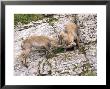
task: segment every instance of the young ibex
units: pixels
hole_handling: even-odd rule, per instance
[[[77,31],[77,25],[74,23],[69,23],[65,24],[65,30],[61,32],[60,33],[59,37],[60,41],[60,44],[65,44],[66,48],[71,48],[72,47],[74,42],[76,41],[77,46],[79,47],[79,39]]]
[[[46,54],[47,56],[49,52],[50,54],[52,50],[51,49],[51,48],[56,47],[57,47],[57,41],[55,39],[49,38],[46,36],[32,36],[28,38],[23,41],[21,45],[22,50],[22,54],[21,55],[23,58],[22,62],[24,66],[25,65],[27,68],[27,60],[26,60],[29,54],[32,50],[33,47],[35,50],[35,48],[38,49],[45,49]]]

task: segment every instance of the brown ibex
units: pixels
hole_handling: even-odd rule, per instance
[[[47,56],[49,52],[50,54],[52,50],[51,49],[51,48],[56,47],[57,47],[57,41],[54,39],[50,38],[46,36],[33,36],[29,37],[22,42],[21,46],[22,50],[22,55],[21,53],[22,58],[22,62],[27,68],[27,60],[26,60],[29,54],[32,50],[32,48],[36,49],[34,48],[39,49],[45,49],[46,54]]]
[[[77,31],[78,29],[77,30],[77,25],[74,23],[70,23],[72,22],[65,24],[65,30],[61,32],[60,32],[59,36],[60,42],[60,44],[65,44],[66,48],[69,48],[73,46],[74,41],[76,41],[77,46],[79,47],[79,39]]]

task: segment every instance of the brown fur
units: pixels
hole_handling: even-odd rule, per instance
[[[27,66],[27,61],[26,60],[29,54],[32,50],[32,48],[41,49],[39,50],[44,49],[45,49],[47,55],[47,52],[50,52],[51,54],[51,49],[52,47],[56,47],[57,45],[57,43],[55,39],[51,39],[45,36],[32,36],[28,38],[23,41],[21,45],[22,50],[22,54],[20,55],[24,58],[23,59],[22,61],[25,66]]]
[[[60,34],[59,39],[61,40],[60,43],[63,43],[62,41],[64,41],[64,43],[68,48],[69,46],[70,48],[75,40],[76,40],[77,45],[79,48],[79,38],[77,34],[77,25],[74,23],[67,23],[65,26],[65,31],[62,31]]]

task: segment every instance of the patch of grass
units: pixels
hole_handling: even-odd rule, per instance
[[[52,27],[57,20],[58,22],[58,19],[52,17],[48,19],[47,21]]]
[[[89,76],[96,76],[97,74],[93,71],[89,71],[84,75]]]
[[[55,21],[59,20],[55,18],[54,19],[53,14],[48,15],[50,14],[47,15],[43,14],[14,14],[14,25],[17,25],[18,23],[19,22],[23,24],[27,24],[32,21],[36,21],[41,20],[45,18],[48,18],[47,21],[50,25],[53,25]]]
[[[43,19],[44,16],[41,14],[14,14],[14,25],[17,25],[18,23],[19,22],[23,24],[27,24],[32,21],[35,21]]]
[[[90,63],[87,63],[83,65],[83,70],[80,75],[81,76],[96,76],[97,75],[95,71],[94,71],[90,68],[92,67]]]
[[[56,55],[56,53],[60,53],[64,52],[64,48],[56,48],[58,49],[54,49],[53,51]]]
[[[80,46],[82,47],[79,47],[79,51],[82,53],[86,53],[84,52],[86,51],[84,46]]]
[[[96,76],[97,75],[96,72],[95,72],[91,70],[87,71],[83,72],[82,71],[81,76]]]

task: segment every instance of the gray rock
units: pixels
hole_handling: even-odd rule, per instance
[[[79,31],[80,41],[83,43],[88,43],[94,41],[98,40],[97,39],[97,15],[95,14],[96,15],[87,14],[89,15],[79,14],[77,15],[78,19],[77,23],[79,27]]]
[[[24,39],[33,35],[44,35],[53,38],[57,37],[57,35],[59,32],[64,30],[64,24],[65,24],[71,21],[75,21],[74,15],[54,15],[54,19],[55,18],[59,20],[55,22],[53,26],[46,22],[47,19],[44,18],[43,20],[35,21],[33,21],[26,25],[22,25],[20,22],[15,28],[14,31],[14,75],[17,76],[81,76],[86,75],[88,71],[97,73],[97,46],[96,48],[97,42],[97,15],[95,14],[78,14],[76,20],[77,18],[77,23],[79,27],[78,31],[80,39],[80,46],[83,47],[83,51],[82,51],[79,49],[74,50],[63,53],[57,53],[56,56],[48,59],[47,60],[43,52],[40,53],[36,51],[30,53],[29,57],[27,58],[28,62],[28,68],[24,67],[21,62],[19,56],[22,51],[21,50],[21,44]]]

